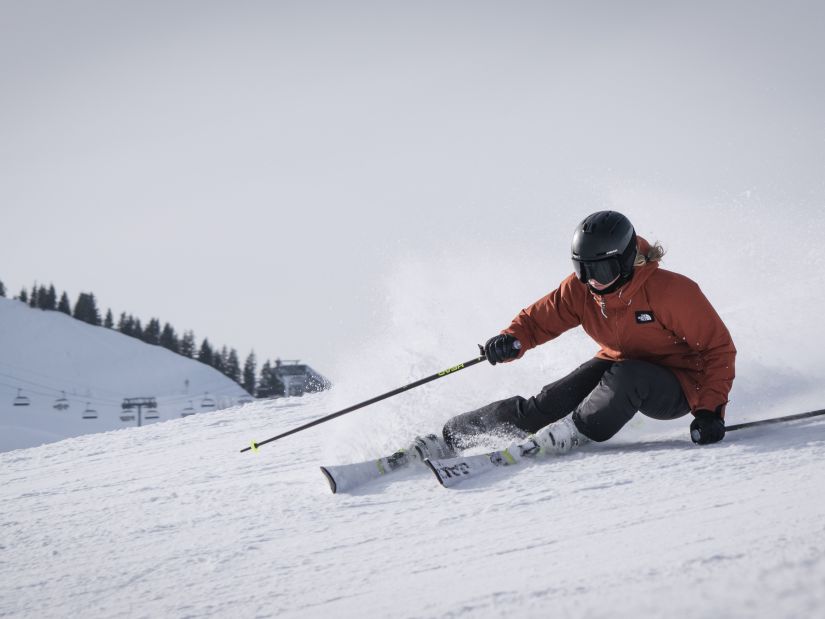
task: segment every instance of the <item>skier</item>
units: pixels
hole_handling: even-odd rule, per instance
[[[518,360],[528,351],[579,325],[601,346],[595,357],[530,398],[515,396],[451,418],[443,428],[443,445],[430,445],[430,452],[456,451],[471,446],[479,433],[503,432],[523,437],[530,433],[547,453],[564,452],[589,440],[600,442],[610,439],[639,411],[651,418],[669,420],[693,414],[689,434],[696,444],[716,443],[725,436],[724,413],[734,376],[736,350],[728,330],[696,283],[684,276],[658,268],[664,249],[637,236],[630,220],[616,211],[600,211],[587,216],[574,231],[571,256],[575,272],[562,281],[559,287],[520,312],[506,329],[486,342],[485,356],[492,365]]]

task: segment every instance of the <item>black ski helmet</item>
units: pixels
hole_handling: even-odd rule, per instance
[[[636,234],[631,222],[623,215],[615,211],[599,211],[588,216],[577,226],[573,236],[571,251],[571,256],[577,277],[584,283],[592,279],[604,284],[610,283],[618,277],[615,285],[601,292],[611,292],[632,278],[634,262],[636,257]]]

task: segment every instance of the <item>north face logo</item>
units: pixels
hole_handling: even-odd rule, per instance
[[[645,324],[654,322],[654,315],[652,311],[635,311],[635,316],[637,324]]]

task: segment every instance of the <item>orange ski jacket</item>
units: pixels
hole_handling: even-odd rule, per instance
[[[501,332],[515,336],[522,343],[519,358],[528,350],[555,338],[564,332],[580,325],[601,348],[596,357],[616,361],[632,359],[645,361],[669,368],[675,374],[694,413],[700,409],[724,412],[735,375],[735,360],[736,350],[728,330],[697,284],[687,277],[659,268],[658,262],[650,262],[635,268],[633,278],[620,289],[608,295],[595,294],[573,274],[567,277],[558,288],[520,312],[508,328]],[[638,236],[640,254],[646,254],[650,247],[647,241]]]

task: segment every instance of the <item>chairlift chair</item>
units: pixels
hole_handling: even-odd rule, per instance
[[[135,415],[129,411],[123,411],[120,416],[120,420],[124,422],[134,421],[135,419]]]
[[[147,420],[155,420],[159,418],[158,412],[156,408],[152,408],[148,409],[144,417]]]
[[[22,389],[18,388],[18,392],[16,396],[13,401],[13,406],[17,407],[30,406],[30,399],[26,396],[22,395]]]
[[[61,397],[56,400],[53,406],[54,409],[61,411],[67,410],[70,406],[68,399],[66,397],[65,391],[61,391]]]
[[[205,392],[203,399],[201,401],[201,408],[215,408],[215,400],[209,396],[208,392]]]
[[[193,406],[192,401],[189,401],[189,405],[181,411],[181,417],[185,417],[196,414],[195,413],[195,409]]]
[[[87,420],[97,419],[98,417],[96,409],[92,409],[90,403],[87,402],[86,407],[82,415],[82,419]]]

